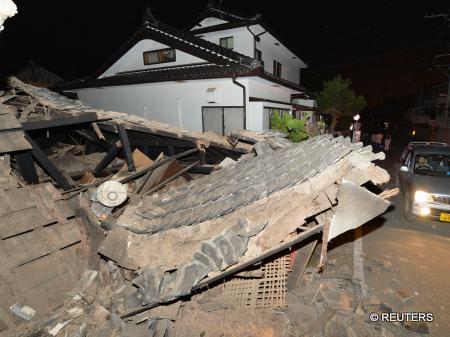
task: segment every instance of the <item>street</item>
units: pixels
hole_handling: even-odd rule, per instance
[[[424,333],[428,332],[432,336],[448,336],[450,327],[450,223],[420,219],[413,222],[407,221],[404,216],[404,201],[402,193],[391,199],[392,205],[386,213],[363,226],[362,248],[364,277],[367,287],[368,295],[381,300],[388,305],[393,312],[431,312],[434,316],[434,321],[426,324],[417,324],[408,328],[414,331]],[[392,180],[382,188],[395,188],[395,176],[399,166],[399,160],[403,147],[399,147],[388,152],[386,160],[376,163],[389,171]]]

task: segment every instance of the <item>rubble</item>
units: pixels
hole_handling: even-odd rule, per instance
[[[361,282],[354,275],[352,239],[338,247],[338,242],[352,231],[385,211],[395,189],[376,194],[361,186],[369,182],[377,185],[389,181],[388,173],[372,162],[385,156],[346,138],[321,135],[293,145],[279,133],[234,132],[229,138],[187,131],[125,114],[100,111],[47,90],[35,88],[11,78],[12,90],[1,106],[16,110],[8,117],[20,127],[31,151],[23,159],[8,149],[0,164],[2,215],[0,231],[0,252],[4,253],[0,273],[9,273],[4,290],[0,285],[0,293],[14,293],[4,301],[8,307],[23,298],[37,312],[28,324],[56,335],[81,336],[332,336],[336,333],[352,336],[374,335],[376,327],[365,322],[367,312],[387,309],[387,302],[371,303],[362,299]],[[59,134],[49,138],[52,146],[45,148],[28,133],[32,124],[41,131],[60,126],[62,117],[73,130],[66,138]],[[93,148],[97,164],[74,167],[67,161],[67,170],[56,161],[77,160]],[[0,304],[0,318],[11,337],[23,328],[4,314]],[[407,301],[409,292],[398,288],[393,294]],[[43,172],[33,171],[35,159],[44,166]],[[83,144],[70,144],[69,137],[85,140]],[[58,191],[51,182],[41,183],[46,176],[64,191]],[[28,273],[36,275],[37,280],[24,278]],[[36,291],[51,295],[43,300]],[[31,122],[30,113],[40,122]],[[341,248],[341,256],[332,255]]]

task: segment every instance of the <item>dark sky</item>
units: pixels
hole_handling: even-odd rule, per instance
[[[382,104],[387,97],[405,96],[411,94],[420,86],[443,80],[436,70],[428,71],[433,55],[444,51],[444,20],[440,19],[428,20],[424,18],[427,13],[447,12],[450,6],[448,0],[360,0],[324,1],[268,1],[244,0],[237,1],[223,0],[223,7],[245,14],[261,13],[264,19],[310,66],[304,84],[313,91],[319,89],[323,80],[340,73],[352,80],[356,90],[367,97],[371,105]],[[152,6],[153,12],[160,20],[180,28],[186,25],[204,6],[206,0],[174,1],[146,1],[142,0],[118,1],[93,0],[89,1],[46,1],[16,0],[19,14],[6,21],[5,29],[0,35],[0,76],[15,72],[30,59],[49,70],[67,79],[88,75],[101,65],[139,26],[143,10],[149,2]]]

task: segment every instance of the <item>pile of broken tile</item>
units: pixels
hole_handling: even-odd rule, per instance
[[[313,230],[315,235],[323,230],[324,243],[384,212],[390,204],[382,195],[376,195],[360,186],[370,181],[375,184],[381,184],[389,180],[388,173],[371,162],[377,159],[384,159],[384,153],[374,154],[371,149],[341,137],[320,136],[273,151],[268,147],[256,157],[239,161],[207,176],[195,179],[185,185],[143,197],[140,202],[129,205],[115,222],[98,249],[101,258],[99,275],[78,296],[71,297],[60,320],[67,322],[73,336],[180,336],[216,335],[202,333],[199,320],[196,328],[192,317],[201,320],[220,320],[220,312],[224,310],[232,316],[233,326],[244,329],[241,335],[263,335],[262,327],[269,331],[270,323],[274,324],[267,336],[284,336],[292,325],[284,313],[270,311],[259,315],[250,314],[242,321],[242,310],[218,307],[196,299],[197,294],[214,280],[219,280],[232,270],[236,272],[264,256],[270,256],[299,237]],[[359,200],[351,200],[355,205],[346,212],[346,202],[353,197]],[[190,313],[186,319],[181,318],[187,307]],[[343,225],[340,221],[343,217],[349,220]],[[227,336],[229,332],[223,331],[219,335]],[[304,294],[298,294],[300,303]],[[308,290],[314,288],[310,282]],[[322,286],[321,293],[327,293]]]

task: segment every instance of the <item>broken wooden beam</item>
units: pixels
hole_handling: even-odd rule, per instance
[[[197,161],[192,164],[188,166],[182,170],[176,173],[167,179],[156,186],[147,191],[144,195],[147,195],[152,193],[158,190],[166,185],[170,182],[176,179],[200,163],[200,161]]]
[[[69,182],[63,175],[49,159],[42,149],[38,145],[28,134],[29,133],[25,132],[25,138],[32,146],[32,154],[34,158],[41,166],[46,172],[60,187],[66,191],[70,190],[73,186]]]
[[[155,169],[173,160],[195,153],[200,150],[197,148],[191,149],[176,155],[172,157],[169,157],[161,161],[148,166],[139,171],[124,177],[117,180],[122,183],[126,183],[134,179],[138,178],[146,173]],[[88,185],[83,186],[64,191],[62,194],[75,193],[65,197],[65,199],[71,198],[75,195],[92,187],[97,186],[111,179],[111,177],[106,177]]]
[[[25,151],[23,152],[15,153],[14,157],[24,180],[29,184],[39,184],[39,178],[34,165],[33,158],[31,151]]]
[[[117,156],[121,149],[117,144],[112,144],[110,148],[106,154],[100,162],[98,163],[93,172],[94,177],[99,177],[101,174],[108,166]]]
[[[127,132],[123,124],[118,123],[116,125],[119,136],[120,141],[122,145],[123,154],[128,166],[128,171],[131,172],[136,172],[136,169],[132,155],[132,152],[130,144],[128,137]]]

